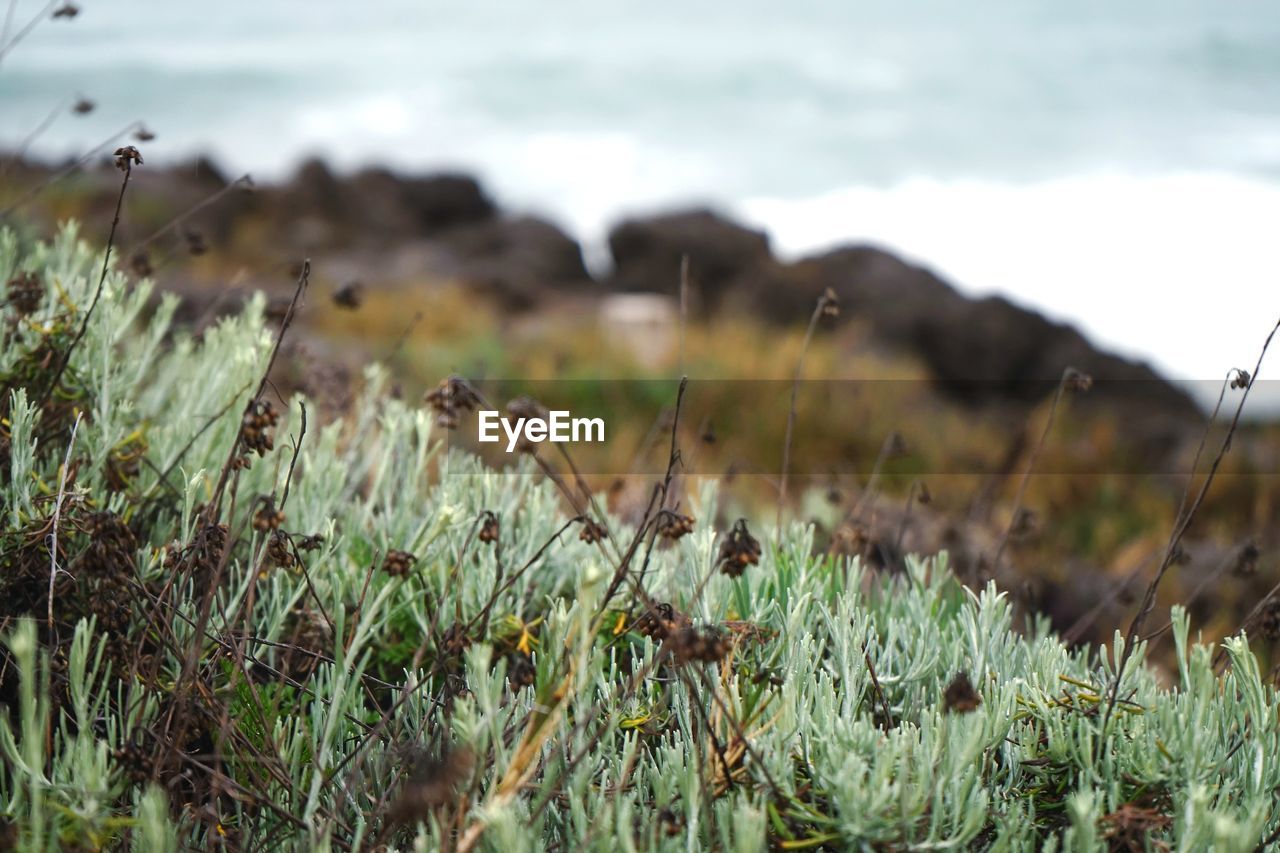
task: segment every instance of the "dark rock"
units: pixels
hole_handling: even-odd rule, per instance
[[[457,276],[493,294],[509,308],[520,309],[533,304],[544,291],[590,286],[590,277],[585,267],[580,244],[554,225],[535,216],[498,219],[451,229],[435,239],[457,263]]]
[[[343,221],[349,213],[342,184],[325,163],[317,158],[311,158],[302,163],[292,180],[277,190],[284,206],[305,215],[317,216],[334,221]]]
[[[1074,327],[1051,320],[1000,297],[969,300],[931,272],[873,247],[848,247],[807,259],[785,269],[785,285],[755,294],[764,315],[793,322],[807,316],[824,288],[831,287],[839,297],[843,316],[865,322],[873,337],[890,347],[921,359],[942,389],[955,398],[979,405],[1000,399],[1031,404],[1053,392],[1068,366],[1094,378],[1093,390],[1084,400],[1140,404],[1131,408],[1176,421],[1179,428],[1202,417],[1190,397],[1161,378],[1148,366],[1096,349]]]
[[[425,231],[437,231],[456,226],[470,224],[489,219],[495,215],[496,208],[475,179],[469,176],[460,174],[440,174],[426,177],[401,179],[400,197]]]
[[[689,257],[691,283],[709,309],[716,307],[728,293],[753,271],[773,264],[767,236],[761,232],[744,227],[708,210],[690,210],[649,218],[628,220],[615,227],[608,236],[615,267],[609,287],[622,291],[650,291],[671,293],[678,290],[682,257]]]

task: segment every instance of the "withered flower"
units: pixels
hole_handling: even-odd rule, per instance
[[[639,616],[635,621],[633,626],[635,630],[644,636],[660,641],[666,639],[672,631],[686,624],[688,620],[682,614],[678,614],[669,603],[658,602]]]
[[[52,13],[52,19],[73,19],[79,14],[80,8],[72,2],[66,2]]]
[[[240,436],[241,443],[248,449],[262,456],[274,449],[273,439],[270,430],[279,424],[279,415],[269,401],[256,400],[243,417]]]
[[[416,556],[408,552],[401,550],[392,549],[387,552],[382,568],[385,573],[394,577],[402,577],[407,576],[416,560]]]
[[[344,284],[332,294],[331,299],[335,306],[349,310],[356,310],[362,305],[364,284],[356,279]]]
[[[148,253],[140,249],[132,255],[130,259],[130,265],[135,274],[140,278],[146,278],[151,276],[154,272]]]
[[[201,256],[207,252],[208,248],[203,235],[201,232],[189,229],[184,229],[183,236],[186,243],[189,254],[193,256]]]
[[[1089,375],[1082,372],[1074,368],[1068,367],[1064,374],[1063,383],[1063,387],[1068,391],[1074,393],[1083,393],[1087,392],[1091,389],[1093,382],[1093,378]]]
[[[24,272],[9,280],[6,285],[6,301],[16,311],[19,316],[26,316],[38,310],[43,302],[44,296],[44,288],[40,280],[34,272]]]
[[[135,165],[143,165],[143,159],[138,149],[133,146],[124,146],[116,149],[114,153],[116,167],[123,171],[129,171]]]
[[[1011,535],[1018,537],[1029,537],[1035,535],[1040,527],[1039,515],[1032,510],[1024,507],[1019,508],[1010,528]]]
[[[491,511],[485,510],[482,525],[478,535],[480,542],[488,544],[496,542],[499,538],[500,532],[500,527],[498,517]]]
[[[739,519],[734,525],[720,545],[717,562],[722,572],[731,577],[739,577],[748,566],[758,564],[762,552],[760,544],[749,532],[745,519]]]
[[[521,395],[508,402],[506,406],[507,413],[513,418],[536,419],[546,419],[550,416],[548,410],[536,399],[527,395]]]
[[[659,515],[657,522],[657,533],[664,538],[675,541],[693,532],[695,521],[693,517],[672,511],[662,510]]]
[[[582,518],[582,529],[578,537],[583,541],[589,544],[593,544],[607,539],[609,535],[607,529],[602,525],[589,518]]]
[[[827,287],[819,300],[819,310],[822,316],[838,317],[840,312],[840,305],[838,297],[833,288]]]
[[[1251,382],[1251,377],[1249,372],[1236,368],[1229,387],[1234,390],[1248,388]]]
[[[255,530],[262,532],[278,529],[285,522],[285,513],[277,508],[273,496],[261,496],[258,501],[259,506],[254,515],[252,523]]]
[[[967,713],[976,710],[983,700],[974,688],[967,674],[962,671],[956,674],[944,692],[944,707],[947,712],[954,713]]]
[[[455,375],[451,375],[439,383],[436,388],[425,395],[425,400],[437,414],[437,424],[446,429],[453,429],[457,427],[459,413],[463,411],[473,411],[479,408],[481,404],[479,396],[465,378]]]
[[[467,632],[465,626],[458,622],[454,622],[446,630],[442,638],[442,648],[445,653],[451,656],[459,655],[472,645],[472,641]]]
[[[1233,571],[1238,576],[1248,576],[1256,573],[1260,552],[1255,542],[1251,541],[1241,547],[1237,553]]]
[[[309,552],[317,550],[324,544],[324,537],[318,534],[310,534],[299,540],[296,545],[297,549],[302,552]]]
[[[282,568],[288,568],[293,566],[295,561],[290,545],[288,534],[281,530],[272,529],[268,537],[266,550],[267,556],[272,564]]]
[[[72,107],[72,112],[77,115],[86,115],[90,113],[95,109],[96,105],[94,101],[88,98],[79,97]]]
[[[134,133],[134,137],[137,141],[146,142],[152,141],[156,138],[156,134],[144,126],[140,126]]]
[[[687,625],[676,630],[668,635],[663,644],[670,652],[675,663],[682,664],[693,662],[713,663],[722,659],[729,653],[730,643],[715,627]]]

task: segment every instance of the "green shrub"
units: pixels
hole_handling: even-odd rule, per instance
[[[1104,711],[1117,651],[1069,650],[1040,624],[1017,631],[1006,599],[992,587],[972,594],[934,560],[889,577],[813,553],[810,530],[792,523],[740,577],[717,569],[723,536],[704,523],[674,542],[609,518],[610,537],[590,543],[531,460],[502,473],[443,448],[430,412],[390,398],[376,366],[350,415],[301,435],[301,400],[291,400],[281,423],[244,426],[273,343],[259,300],[195,337],[173,325],[174,302],[114,272],[62,375],[55,375],[94,297],[101,258],[68,228],[50,245],[23,245],[9,232],[0,237],[0,266],[40,281],[40,305],[5,303],[0,371],[5,452],[0,473],[0,620],[7,650],[0,662],[0,837],[27,849],[267,847],[462,849],[918,848],[1251,850],[1280,830],[1277,702],[1242,637],[1227,642],[1221,675],[1209,648],[1191,644],[1185,613],[1172,615],[1179,670],[1171,686],[1146,667],[1128,666],[1113,715]],[[717,493],[707,486],[682,510],[700,519],[717,518]],[[247,452],[265,430],[278,450]]]

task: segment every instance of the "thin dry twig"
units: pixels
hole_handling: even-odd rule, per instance
[[[797,362],[791,389],[787,421],[785,430],[775,529],[775,536],[781,538],[783,511],[787,495],[788,477],[791,457],[792,441],[800,383],[803,375],[804,359],[816,330],[818,323],[822,316],[831,314],[837,304],[834,294],[829,288],[818,299],[806,330]]]
[[[1242,380],[1243,390],[1226,433],[1196,496],[1172,531],[1159,567],[1147,589],[1140,606],[1127,632],[1125,646],[1110,688],[1102,726],[1103,737],[1098,740],[1099,756],[1106,741],[1105,735],[1116,704],[1119,686],[1133,653],[1144,622],[1154,607],[1157,590],[1180,548],[1181,542],[1204,501],[1224,459],[1230,448],[1245,406],[1259,374],[1263,360],[1280,326],[1278,319],[1265,339],[1252,374],[1236,370],[1238,378]]]
[[[124,174],[116,203],[114,216],[107,240],[99,280],[92,300],[82,319],[78,332],[61,356],[57,369],[53,372],[52,377],[37,406],[42,407],[56,389],[69,363],[72,353],[82,340],[87,331],[89,323],[103,292],[107,275],[116,232],[119,224],[124,198],[130,179],[134,162],[127,157],[121,160]]]
[[[992,564],[992,570],[998,572],[1003,554],[1013,530],[1019,521],[1027,488],[1036,465],[1040,453],[1046,443],[1052,429],[1061,400],[1071,377],[1079,372],[1068,366],[1064,371],[1057,385],[1047,419],[1038,441],[1033,447],[1016,493],[1010,520],[1003,531],[995,552]]]

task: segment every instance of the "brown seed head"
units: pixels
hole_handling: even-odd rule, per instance
[[[657,533],[665,539],[677,540],[694,531],[695,518],[672,511],[663,510],[659,515],[657,522]]]
[[[722,541],[718,553],[717,564],[723,573],[732,577],[739,577],[748,566],[758,564],[762,552],[760,544],[749,532],[745,519],[739,519]]]
[[[394,577],[403,577],[409,574],[416,559],[415,555],[405,551],[392,549],[387,552],[382,568],[385,573]]]
[[[582,527],[579,536],[581,540],[589,544],[593,544],[604,540],[608,538],[608,530],[602,525],[589,518],[582,518]]]
[[[483,543],[490,544],[498,541],[500,534],[500,526],[498,518],[493,512],[485,510],[482,523],[478,536],[479,540]]]
[[[976,710],[982,701],[981,697],[975,690],[966,672],[958,672],[946,689],[944,695],[944,706],[946,711],[952,713],[966,713]]]
[[[1091,376],[1073,368],[1068,367],[1065,372],[1063,382],[1063,386],[1067,391],[1075,393],[1083,393],[1088,392],[1091,388],[1094,380]]]
[[[115,150],[114,155],[117,168],[123,171],[129,171],[135,165],[143,165],[143,159],[138,149],[133,146],[123,146]]]

